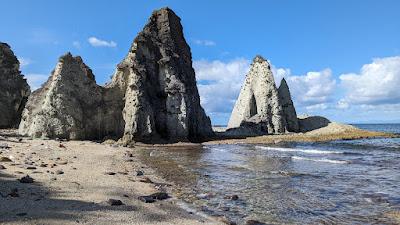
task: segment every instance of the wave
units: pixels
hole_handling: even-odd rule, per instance
[[[291,148],[287,148],[271,147],[261,146],[257,146],[255,147],[260,149],[267,150],[275,151],[288,152],[300,152],[310,154],[345,154],[345,152],[333,151],[329,151],[313,149],[307,149]]]
[[[301,157],[295,156],[290,157],[294,160],[301,160],[317,162],[327,163],[338,164],[347,164],[350,162],[341,160],[321,159],[316,159]]]

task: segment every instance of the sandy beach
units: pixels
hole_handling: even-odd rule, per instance
[[[167,192],[171,187],[135,158],[130,155],[131,149],[122,147],[112,144],[103,144],[87,141],[73,141],[63,142],[52,140],[32,140],[13,136],[14,131],[1,131],[0,152],[1,164],[0,177],[1,181],[0,190],[2,201],[0,201],[0,224],[146,224],[218,224],[219,222],[185,211],[178,206],[179,200],[173,197],[165,200],[157,200],[153,203],[145,203],[139,200],[138,197],[159,192]],[[33,183],[22,183],[18,180],[27,175],[34,179]],[[109,199],[120,200],[123,205],[110,205]]]

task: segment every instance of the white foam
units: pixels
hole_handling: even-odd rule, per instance
[[[343,154],[343,152],[333,151],[329,151],[313,149],[308,149],[290,148],[284,148],[274,147],[260,146],[256,146],[256,148],[273,151],[290,152],[300,152],[308,154]]]
[[[290,157],[294,160],[303,160],[317,162],[325,163],[340,164],[346,164],[350,162],[346,161],[339,160],[323,159],[316,159],[301,157],[295,156]]]

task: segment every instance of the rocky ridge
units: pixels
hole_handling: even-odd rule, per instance
[[[0,42],[0,116],[0,128],[10,128],[17,127],[21,119],[21,114],[25,106],[27,100],[30,93],[30,88],[26,80],[21,73],[19,69],[20,63],[8,44]]]
[[[163,8],[153,13],[144,29],[135,39],[127,55],[118,66],[110,84],[103,87],[96,84],[94,76],[89,67],[85,65],[80,57],[74,57],[69,53],[61,57],[54,71],[44,86],[32,94],[23,115],[19,130],[20,134],[38,137],[77,139],[102,139],[106,137],[120,137],[125,145],[135,141],[148,142],[196,141],[212,135],[211,123],[201,106],[192,62],[190,49],[184,38],[180,19],[170,8]]]

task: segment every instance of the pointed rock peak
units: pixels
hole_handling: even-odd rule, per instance
[[[59,63],[61,63],[61,66],[64,67],[69,67],[73,66],[78,65],[80,68],[89,79],[95,81],[95,77],[91,69],[84,63],[82,58],[79,56],[75,56],[75,57],[69,52],[65,53],[67,54],[62,55],[59,59]]]
[[[289,90],[289,88],[285,79],[286,78],[282,78],[279,88],[280,89],[285,89]]]
[[[253,60],[254,64],[256,62],[260,63],[268,61],[264,59],[261,55],[257,55]]]

